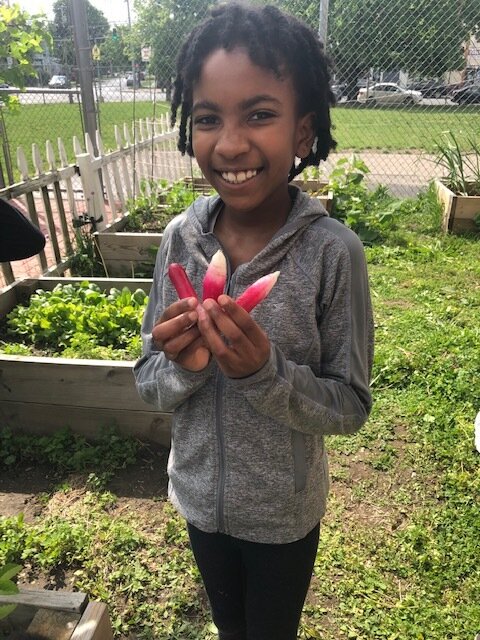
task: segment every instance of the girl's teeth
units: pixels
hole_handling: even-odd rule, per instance
[[[221,174],[226,181],[234,184],[238,184],[244,182],[258,174],[256,170],[249,170],[247,171],[241,171],[236,174],[232,172],[226,172]]]

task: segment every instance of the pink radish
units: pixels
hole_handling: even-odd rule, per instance
[[[216,301],[223,292],[225,287],[226,279],[226,262],[224,254],[219,249],[213,256],[204,278],[203,285],[203,300],[210,298]],[[262,301],[266,298],[277,281],[280,272],[276,271],[260,278],[243,292],[236,301],[242,308],[249,312]],[[177,263],[171,263],[168,268],[168,273],[180,299],[191,297],[198,299],[197,294],[183,266]]]
[[[171,263],[168,268],[168,274],[171,281],[175,288],[179,298],[182,299],[192,297],[198,299],[197,294],[183,266],[177,263]]]
[[[280,271],[275,272],[262,277],[250,286],[240,295],[236,301],[236,303],[248,312],[249,312],[257,305],[266,298],[269,293],[277,281]]]
[[[216,300],[223,293],[226,281],[226,276],[227,270],[225,257],[221,250],[219,250],[213,255],[203,281],[203,302],[208,298]]]

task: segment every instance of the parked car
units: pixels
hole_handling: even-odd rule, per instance
[[[53,75],[48,84],[49,87],[54,88],[68,88],[70,87],[70,83],[65,75]]]
[[[422,94],[418,91],[405,89],[394,83],[377,83],[367,88],[360,88],[357,97],[357,102],[365,103],[373,106],[377,104],[384,105],[418,104],[422,98]]]
[[[127,87],[132,86],[133,88],[133,76],[132,72],[127,72],[125,78],[126,76],[126,83]],[[141,77],[139,73],[137,71],[135,74],[135,85],[136,87],[140,87],[140,81]]]
[[[459,104],[480,104],[480,84],[473,83],[452,91],[451,97],[453,101]]]
[[[337,83],[339,84],[333,84],[331,87],[332,91],[334,94],[337,101],[340,101],[343,96],[346,95],[345,92],[346,88],[346,84],[342,83]]]
[[[423,98],[444,98],[448,96],[449,92],[449,87],[445,83],[433,80],[428,80],[426,81],[421,81],[412,83],[408,85],[407,90],[420,91]]]

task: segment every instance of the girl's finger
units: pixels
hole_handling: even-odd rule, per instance
[[[218,299],[218,306],[223,316],[228,318],[233,321],[234,325],[240,329],[249,341],[255,344],[259,341],[264,340],[265,334],[262,328],[256,323],[248,312],[237,304],[232,298],[226,295],[221,295]]]
[[[198,304],[198,302],[195,298],[191,297],[192,298],[186,298],[175,302],[166,308],[160,318],[158,319],[156,324],[162,323],[169,320],[174,318],[184,313],[195,310],[195,309]]]
[[[196,311],[189,311],[168,320],[159,321],[152,329],[152,336],[157,346],[163,344],[168,340],[180,335],[194,326],[198,318]]]
[[[209,349],[217,356],[227,353],[229,349],[225,343],[225,340],[221,331],[210,315],[200,304],[198,310],[198,321],[197,326]],[[210,307],[210,302],[206,304]],[[213,300],[211,304],[215,304]]]
[[[196,342],[202,340],[202,337],[196,325],[194,327],[171,339],[164,341],[160,348],[164,353],[168,360],[175,360],[181,352],[190,347]]]

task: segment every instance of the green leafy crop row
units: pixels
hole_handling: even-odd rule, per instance
[[[14,340],[14,344],[5,344],[1,349],[6,353],[25,353],[25,345],[57,356],[94,358],[133,359],[137,357],[141,350],[140,328],[147,297],[144,291],[139,289],[132,293],[127,287],[121,290],[113,288],[107,292],[101,291],[96,284],[85,281],[80,284],[59,284],[51,291],[37,290],[31,297],[27,306],[19,305],[13,309],[7,317],[7,330]],[[20,341],[23,345],[17,346]]]

